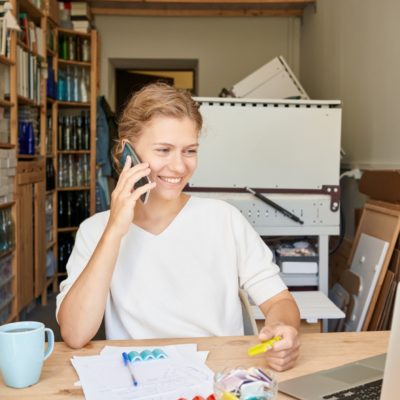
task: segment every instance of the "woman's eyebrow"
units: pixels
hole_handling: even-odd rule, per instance
[[[156,145],[163,146],[167,146],[174,147],[176,146],[170,143],[162,142],[157,142],[153,143],[154,146],[158,146]],[[184,146],[185,148],[192,147],[198,147],[199,145],[199,143],[194,143],[186,146]]]

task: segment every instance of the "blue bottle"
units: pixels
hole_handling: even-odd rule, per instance
[[[19,146],[19,154],[27,154],[27,123],[24,121],[20,121],[19,126],[18,144]]]
[[[30,155],[34,155],[35,153],[35,143],[34,132],[32,122],[30,122],[27,124],[27,128],[26,137],[27,137],[26,144],[27,148],[26,146],[27,154]]]

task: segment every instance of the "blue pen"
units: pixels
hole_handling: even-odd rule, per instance
[[[128,369],[133,382],[133,385],[136,386],[138,385],[138,382],[137,382],[133,372],[132,367],[128,354],[125,352],[123,352],[122,355],[124,364]]]

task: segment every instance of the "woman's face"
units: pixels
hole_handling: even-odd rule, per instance
[[[161,116],[153,119],[144,129],[134,147],[138,155],[143,162],[148,162],[151,170],[149,177],[151,181],[155,181],[157,185],[151,192],[151,196],[157,196],[166,200],[172,200],[178,198],[186,184],[192,176],[196,168],[197,164],[198,133],[195,123],[186,117],[182,119]]]

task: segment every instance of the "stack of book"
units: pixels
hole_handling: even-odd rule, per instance
[[[73,30],[85,33],[89,32],[91,28],[92,23],[91,22],[91,16],[89,6],[87,2],[77,2],[60,2],[59,4],[61,10],[68,10],[69,12]]]

